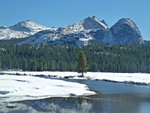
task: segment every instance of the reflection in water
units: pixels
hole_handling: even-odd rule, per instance
[[[141,99],[137,97],[139,96],[131,94],[133,95],[132,96],[127,94],[120,95],[100,95],[99,93],[99,95],[87,97],[85,98],[52,98],[40,100],[25,101],[12,103],[3,103],[3,105],[1,105],[0,110],[1,112],[14,113],[29,113],[27,112],[34,113],[76,113],[141,113],[141,103],[144,101]]]
[[[2,103],[0,100],[0,113],[150,113],[149,111],[150,101],[150,88],[148,87],[144,87],[129,85],[114,83],[98,81],[81,81],[88,85],[91,89],[93,89],[99,93],[96,95],[85,97],[79,97],[75,98],[71,97],[67,98],[52,98],[37,100],[31,100],[18,102],[10,103]]]

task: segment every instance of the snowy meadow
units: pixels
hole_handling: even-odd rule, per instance
[[[89,91],[91,90],[84,84],[79,83],[75,82],[61,80],[62,78],[71,79],[95,80],[123,83],[141,85],[149,85],[150,83],[150,74],[138,73],[112,73],[92,72],[87,72],[84,77],[80,77],[78,76],[79,74],[75,72],[33,72],[13,71],[2,71],[3,75],[1,75],[0,80],[0,94],[1,102],[8,102],[13,101],[42,99],[44,98],[55,97],[64,97],[77,96],[88,95],[92,95],[97,94],[93,91]]]

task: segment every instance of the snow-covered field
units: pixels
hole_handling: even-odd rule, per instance
[[[87,86],[83,84],[71,82],[67,82],[62,80],[57,80],[53,79],[43,78],[32,76],[25,76],[7,75],[1,75],[0,78],[0,102],[21,101],[19,100],[21,100],[40,99],[52,97],[65,97],[74,96],[87,95],[91,95],[95,94],[94,92],[89,90]]]
[[[98,80],[102,80],[107,81],[127,83],[143,85],[150,85],[150,74],[142,73],[114,73],[94,72],[87,72],[84,77],[79,77],[79,74],[75,72],[33,72],[13,71],[1,71],[0,78],[0,101],[3,102],[16,101],[34,99],[39,99],[53,97],[66,97],[73,96],[88,95],[92,95],[96,93],[94,92],[89,90],[89,88],[84,84],[83,84],[56,79],[51,79],[54,78],[66,78],[71,79]]]
[[[35,76],[41,75],[43,76],[47,76],[55,78],[62,78],[66,77],[70,79],[82,79],[99,80],[105,80],[118,82],[133,83],[146,84],[150,84],[150,74],[144,73],[116,73],[100,72],[88,72],[84,74],[86,76],[82,77],[78,77],[79,74],[76,72],[31,72],[15,71],[4,71],[1,73],[13,74],[17,74]]]

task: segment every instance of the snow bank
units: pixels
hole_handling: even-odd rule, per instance
[[[5,102],[16,101],[34,99],[39,99],[51,97],[65,97],[74,96],[87,95],[91,95],[96,94],[92,91],[89,91],[88,87],[86,85],[72,82],[67,82],[62,80],[58,80],[42,78],[38,77],[30,76],[21,76],[1,75],[0,78],[0,102]]]
[[[142,85],[143,84],[150,84],[150,74],[144,73],[115,73],[99,72],[89,72],[85,73],[85,76],[81,78],[82,77],[78,77],[79,74],[75,72],[25,72],[19,71],[21,72],[13,71],[3,71],[3,73],[14,74],[18,73],[23,75],[24,74],[33,76],[31,75],[38,75],[36,76],[40,75],[52,77],[61,78],[67,77],[71,79],[83,79],[100,80],[113,81],[117,82],[132,83],[138,84],[138,83]]]
[[[135,84],[133,83],[142,84],[140,85],[145,84],[150,84],[150,74],[144,73],[104,73],[96,72],[94,73],[90,72],[86,74],[85,73],[86,78],[96,79],[101,80],[105,80],[119,82],[129,83],[133,84],[131,83]]]

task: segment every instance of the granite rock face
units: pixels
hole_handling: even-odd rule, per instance
[[[87,45],[93,43],[102,43],[110,45],[134,44],[140,44],[144,43],[142,36],[138,28],[134,22],[128,18],[124,18],[120,19],[116,24],[114,24],[110,29],[107,24],[104,20],[101,21],[94,16],[92,17],[88,17],[85,19],[81,21],[68,26],[64,26],[60,27],[57,29],[52,28],[48,28],[37,23],[32,21],[24,21],[17,24],[13,26],[1,26],[0,29],[0,39],[6,39],[8,40],[14,38],[18,39],[19,38],[24,38],[28,37],[28,39],[24,41],[19,43],[19,45],[26,44],[33,44],[31,45],[45,43],[45,44],[50,43],[62,44],[73,45]]]
[[[140,32],[138,28],[134,22],[128,18],[122,18],[124,19],[120,19],[114,26],[112,26],[110,30],[113,36],[113,44],[116,44],[114,45],[119,44],[140,44],[144,43],[143,39]]]

